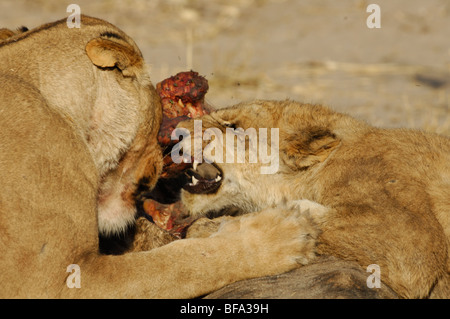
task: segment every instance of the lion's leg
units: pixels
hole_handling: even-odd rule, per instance
[[[286,209],[294,211],[308,220],[303,222],[306,224],[316,225],[322,223],[331,210],[328,208],[316,202],[308,200],[294,200],[296,201],[291,201],[279,207],[280,211]],[[188,229],[186,234],[186,238],[205,238],[210,236],[219,230],[219,229],[224,223],[242,218],[247,215],[242,215],[237,217],[229,216],[223,216],[212,219],[206,218],[201,218],[195,221]]]
[[[274,219],[287,218],[293,214],[298,217],[304,233],[303,238],[305,241],[305,248],[301,256],[299,256],[299,263],[306,264],[315,257],[315,240],[318,235],[318,226],[331,211],[330,209],[313,201],[305,200],[295,200],[287,203],[279,207],[266,209],[259,212],[252,213],[235,217],[229,216],[224,216],[213,219],[203,218],[199,219],[189,227],[186,236],[188,238],[206,238],[211,236],[215,236],[218,232],[225,232],[231,230],[235,231],[246,224],[253,228],[263,229],[276,227],[277,223]]]
[[[317,232],[297,210],[269,209],[256,214],[251,214],[223,224],[218,231],[208,238],[194,238],[178,240],[164,246],[145,252],[128,253],[120,256],[104,256],[93,254],[82,260],[77,261],[81,271],[81,289],[64,289],[61,295],[65,297],[130,297],[187,298],[205,294],[239,280],[281,273],[297,267],[299,263],[307,263],[314,255],[314,248]]]

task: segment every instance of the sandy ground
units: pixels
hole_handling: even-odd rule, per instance
[[[68,16],[66,9],[70,3],[79,4],[82,13],[108,20],[132,36],[140,47],[151,70],[152,81],[156,83],[177,72],[192,69],[205,76],[210,81],[210,90],[207,96],[209,103],[218,108],[255,98],[274,99],[293,99],[313,103],[323,103],[337,110],[351,114],[378,126],[418,128],[450,135],[450,2],[446,0],[347,0],[343,1],[323,0],[151,0],[104,0],[100,1],[86,0],[55,1],[1,0],[0,5],[0,27],[15,28],[25,24],[29,28]],[[366,22],[370,14],[365,11],[370,2],[378,4],[381,9],[381,29],[368,29]]]

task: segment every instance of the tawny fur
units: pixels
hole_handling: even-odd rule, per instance
[[[261,163],[217,163],[223,173],[223,183],[216,193],[199,195],[183,191],[182,196],[183,201],[192,214],[200,215],[212,211],[220,211],[227,207],[239,208],[243,212],[259,211],[271,207],[283,206],[292,201],[308,199],[325,206],[329,211],[314,222],[320,232],[314,250],[319,254],[336,256],[343,259],[356,261],[364,268],[374,263],[380,266],[383,281],[402,297],[411,298],[436,297],[450,297],[448,248],[450,240],[450,139],[440,135],[405,129],[379,129],[346,115],[337,113],[323,106],[303,104],[291,101],[254,101],[221,110],[201,118],[203,129],[218,128],[225,134],[226,127],[258,128],[279,128],[279,149],[275,150],[279,155],[279,171],[274,174],[260,174]],[[178,125],[193,130],[193,122],[183,122]]]
[[[0,43],[0,128],[0,161],[2,188],[0,195],[0,280],[1,284],[0,297],[29,297],[36,298],[59,297],[139,297],[183,298],[199,296],[239,280],[283,272],[294,268],[304,246],[301,239],[304,231],[294,211],[286,222],[272,215],[281,231],[268,237],[266,231],[244,226],[232,234],[221,231],[215,237],[181,240],[153,250],[116,256],[100,255],[98,251],[98,235],[119,232],[135,220],[134,192],[139,181],[147,180],[149,189],[154,186],[162,168],[162,155],[156,137],[162,117],[159,100],[150,81],[142,55],[134,41],[116,27],[99,19],[82,16],[80,28],[67,29],[65,19],[10,37]],[[65,281],[71,273],[66,270],[71,263],[80,266],[81,288],[69,288]],[[275,255],[280,261],[267,267],[259,262]]]

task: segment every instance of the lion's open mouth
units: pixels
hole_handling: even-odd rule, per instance
[[[215,193],[219,188],[222,182],[223,174],[219,167],[214,163],[198,163],[194,162],[192,167],[184,172],[189,178],[189,182],[184,185],[183,189],[193,194],[208,194]]]

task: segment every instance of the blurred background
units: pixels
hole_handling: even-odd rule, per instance
[[[418,128],[450,136],[450,0],[347,0],[343,1],[327,0],[96,0],[47,1],[43,0],[1,0],[0,5],[0,26],[12,29],[25,25],[30,29],[44,23],[68,17],[66,9],[70,3],[79,4],[82,14],[103,18],[116,25],[133,38],[141,49],[150,69],[151,78],[154,84],[181,71],[192,69],[209,79],[210,88],[207,98],[208,103],[218,108],[253,99],[294,99],[304,102],[325,104],[338,111],[348,113],[377,126]],[[366,22],[370,14],[365,11],[370,3],[377,3],[381,9],[381,29],[368,29]]]

